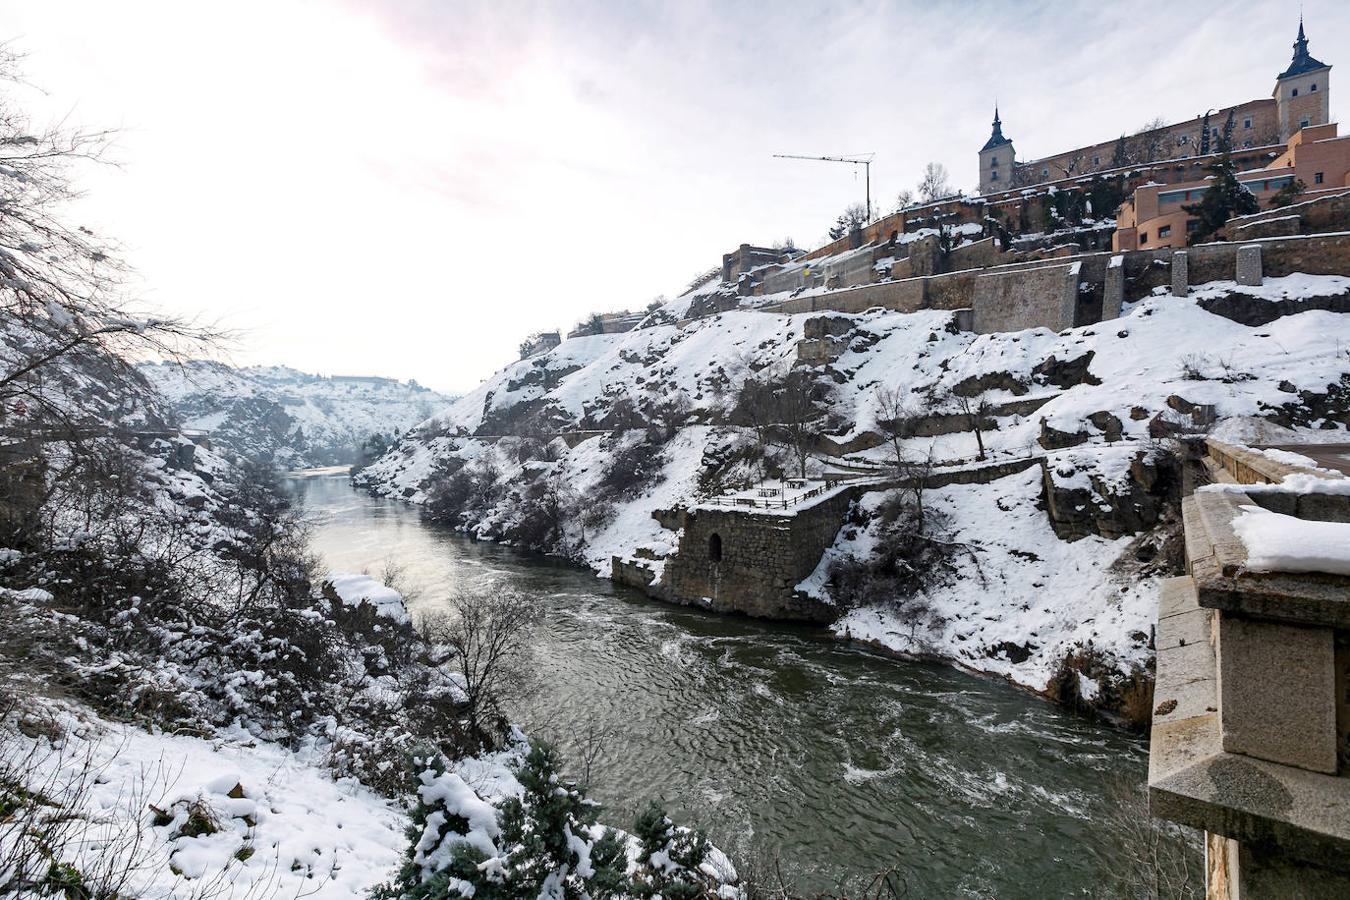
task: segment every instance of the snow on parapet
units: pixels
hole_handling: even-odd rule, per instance
[[[358,606],[363,602],[370,604],[378,615],[400,622],[407,623],[410,619],[402,595],[368,575],[336,572],[330,572],[326,580],[343,604],[352,607]]]
[[[1242,505],[1242,514],[1232,521],[1233,532],[1242,540],[1247,552],[1246,568],[1258,572],[1311,572],[1350,575],[1350,523],[1309,520],[1270,511],[1254,505]]]

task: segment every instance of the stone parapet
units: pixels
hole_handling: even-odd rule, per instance
[[[1310,469],[1274,460],[1255,450],[1231,444],[1212,438],[1206,438],[1206,447],[1209,457],[1221,465],[1232,477],[1235,482],[1241,484],[1255,484],[1259,483],[1278,484],[1287,476],[1298,474],[1318,475]]]
[[[1271,885],[1288,883],[1274,878],[1281,873],[1292,874],[1311,896],[1340,896],[1350,883],[1350,779],[1233,752],[1225,748],[1216,635],[1220,614],[1200,606],[1193,581],[1184,577],[1164,581],[1160,596],[1157,636],[1157,676],[1149,764],[1149,795],[1153,815],[1206,831],[1210,857],[1208,897],[1258,898],[1288,896]]]
[[[1183,505],[1187,559],[1201,606],[1230,613],[1292,624],[1350,628],[1350,577],[1323,573],[1254,572],[1247,569],[1247,548],[1233,530],[1233,520],[1240,514],[1242,505],[1261,505],[1247,494],[1233,491],[1202,490],[1187,498]]]

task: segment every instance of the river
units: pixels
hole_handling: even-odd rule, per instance
[[[660,603],[579,570],[423,524],[415,508],[355,491],[341,475],[292,479],[293,492],[313,523],[314,546],[333,570],[379,572],[387,559],[399,563],[419,590],[412,609],[432,609],[462,586],[506,583],[535,595],[545,610],[537,648],[538,689],[513,715],[530,733],[548,735],[576,757],[580,732],[588,728],[607,734],[592,773],[592,795],[607,807],[602,819],[623,827],[640,800],[662,798],[677,821],[699,825],[738,861],[777,855],[807,890],[827,890],[840,881],[898,867],[911,897],[1062,897],[1094,892],[1104,872],[1118,866],[1119,840],[1102,819],[1117,801],[1120,784],[1141,784],[1147,765],[1146,745],[1125,733],[1071,715],[1002,682],[939,665],[894,661],[831,640],[820,630],[701,613]]]

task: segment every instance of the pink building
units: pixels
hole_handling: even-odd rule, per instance
[[[1284,151],[1265,167],[1237,172],[1238,181],[1254,194],[1264,209],[1275,192],[1297,180],[1305,184],[1306,192],[1299,200],[1311,199],[1324,194],[1343,191],[1350,186],[1350,136],[1338,137],[1335,123],[1303,127],[1289,138]],[[1113,244],[1115,250],[1155,249],[1186,246],[1188,233],[1195,221],[1182,207],[1198,203],[1208,188],[1209,179],[1179,184],[1150,184],[1139,187],[1120,209]]]

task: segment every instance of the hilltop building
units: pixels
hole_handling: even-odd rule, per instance
[[[1297,181],[1305,187],[1298,200],[1303,202],[1333,193],[1343,193],[1350,184],[1350,136],[1337,136],[1337,124],[1303,126],[1288,139],[1285,151],[1263,168],[1239,169],[1237,176],[1239,182],[1258,199],[1264,209],[1278,191]],[[1148,184],[1138,187],[1119,209],[1113,243],[1113,250],[1157,249],[1186,246],[1188,234],[1198,222],[1183,207],[1198,203],[1209,187],[1208,178],[1173,184]]]
[[[1301,17],[1293,57],[1287,69],[1277,76],[1271,99],[1262,98],[1219,109],[1198,118],[1029,161],[1016,161],[1013,141],[1004,135],[1000,115],[996,108],[991,136],[979,152],[979,190],[984,195],[1141,164],[1203,156],[1216,150],[1221,128],[1231,114],[1234,122],[1233,148],[1248,149],[1284,144],[1301,128],[1326,124],[1329,120],[1329,66],[1311,56]]]

